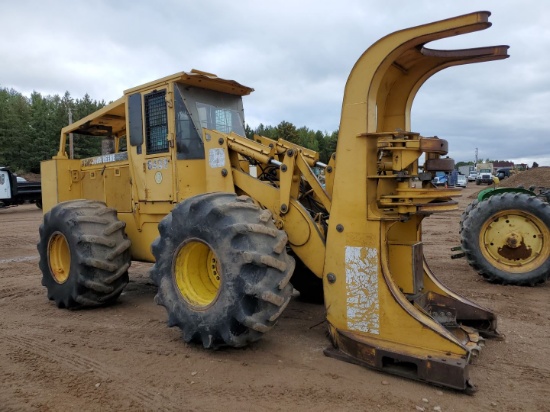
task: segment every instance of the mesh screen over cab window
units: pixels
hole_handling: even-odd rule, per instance
[[[165,98],[166,90],[156,91],[144,96],[145,106],[146,136],[146,140],[147,154],[151,154],[168,152],[169,146],[167,138],[168,131],[167,118],[167,110]]]

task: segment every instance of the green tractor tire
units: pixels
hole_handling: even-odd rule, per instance
[[[482,276],[493,283],[527,286],[532,286],[546,281],[550,273],[550,205],[535,196],[518,192],[505,192],[495,194],[473,206],[465,216],[461,226],[461,245],[469,264]]]

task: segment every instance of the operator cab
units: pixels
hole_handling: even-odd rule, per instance
[[[66,159],[71,165],[71,182],[81,184],[81,189],[66,193],[46,205],[46,211],[63,200],[69,200],[75,196],[102,201],[118,210],[119,215],[132,213],[139,208],[143,212],[155,202],[162,202],[165,208],[154,213],[163,214],[168,213],[174,204],[186,198],[204,192],[206,188],[211,191],[223,189],[212,185],[216,180],[206,176],[212,169],[206,159],[209,155],[204,129],[229,134],[245,135],[242,97],[251,93],[253,89],[231,80],[222,79],[210,73],[193,70],[189,72],[181,72],[126,90],[122,97],[99,110],[62,129],[59,151],[55,159]],[[76,160],[65,150],[71,133],[82,136],[96,137],[104,140],[93,147],[98,151]],[[220,148],[216,146],[212,153],[219,156]],[[52,173],[60,164],[51,163]],[[50,189],[57,193],[57,186]]]
[[[198,159],[204,159],[204,144],[202,140],[202,129],[204,128],[228,134],[232,132],[245,137],[242,97],[234,95],[190,86],[181,83],[176,83],[174,88],[175,106],[175,123],[177,156],[177,160]]]
[[[234,132],[244,137],[244,115],[242,96],[250,94],[253,90],[234,81],[222,79],[213,74],[195,70],[189,72],[181,72],[147,84],[124,91],[128,95],[130,134],[130,143],[141,151],[140,147],[145,140],[145,154],[150,155],[169,152],[170,145],[169,136],[172,131],[175,135],[177,160],[205,159],[202,137],[203,128],[229,133]],[[170,115],[172,100],[174,108],[174,117]]]

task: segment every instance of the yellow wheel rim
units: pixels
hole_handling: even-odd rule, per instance
[[[183,244],[177,252],[174,261],[173,272],[178,290],[186,301],[192,306],[201,308],[205,308],[213,303],[218,295],[220,288],[221,278],[216,255],[206,243],[194,239]]]
[[[71,260],[70,251],[68,243],[64,235],[60,232],[56,232],[49,238],[48,251],[48,255],[50,270],[55,281],[60,284],[66,282],[69,276]]]
[[[529,213],[519,210],[506,210],[496,214],[484,223],[480,232],[480,241],[481,251],[485,258],[496,268],[504,271],[520,275],[532,271],[541,265],[549,258],[550,246],[550,232],[547,226],[537,217]]]

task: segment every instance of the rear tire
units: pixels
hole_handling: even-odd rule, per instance
[[[131,243],[124,231],[125,223],[118,220],[115,210],[98,201],[78,200],[58,204],[44,216],[44,221],[40,228],[40,240],[37,246],[40,257],[39,265],[43,275],[42,284],[47,288],[48,298],[55,301],[56,305],[61,308],[93,307],[112,303],[117,299],[128,282],[128,269],[131,263],[130,248]]]
[[[156,302],[165,307],[168,313],[168,325],[180,327],[184,341],[201,343],[206,348],[215,348],[224,346],[241,347],[257,340],[273,327],[290,300],[293,288],[289,281],[294,269],[294,260],[286,254],[287,235],[276,229],[269,211],[260,209],[249,197],[226,193],[210,193],[188,199],[179,204],[159,224],[160,237],[153,242],[152,251],[156,261],[150,273],[152,281],[159,286]]]
[[[465,253],[469,264],[482,276],[494,283],[517,285],[533,285],[546,281],[550,272],[550,205],[533,196],[521,193],[504,193],[494,195],[479,203],[469,213],[463,225],[461,236],[462,249]]]
[[[464,223],[468,217],[471,211],[476,207],[480,200],[476,199],[468,205],[463,212],[461,216],[459,227],[459,233],[462,233]]]

